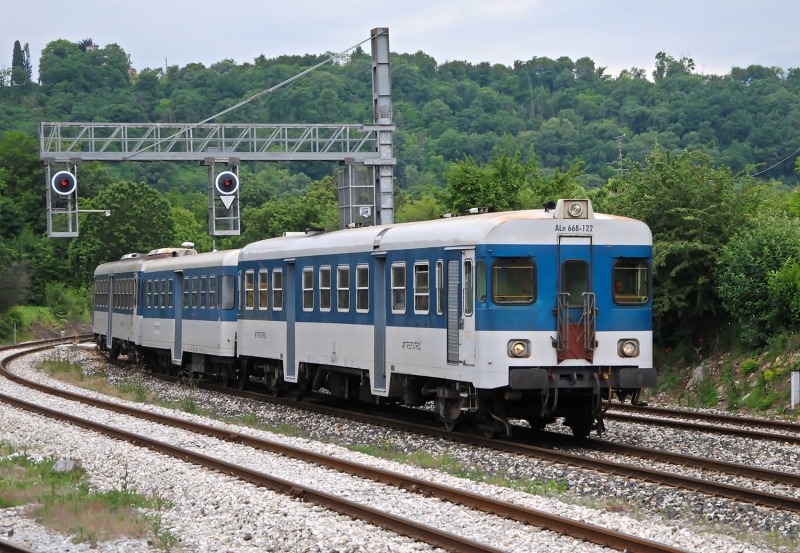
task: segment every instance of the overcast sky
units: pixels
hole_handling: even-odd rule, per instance
[[[75,41],[89,37],[102,46],[116,42],[128,53],[135,68],[164,67],[165,57],[170,65],[200,62],[207,65],[229,57],[239,63],[251,61],[256,57],[340,51],[368,37],[372,27],[389,26],[392,52],[425,52],[441,63],[450,59],[508,64],[538,56],[579,58],[587,55],[614,76],[626,67],[637,66],[652,71],[655,53],[663,50],[675,57],[688,56],[695,60],[698,72],[724,74],[733,66],[756,64],[786,68],[800,66],[800,0],[672,0],[666,3],[647,0],[407,0],[401,1],[333,0],[329,1],[205,0],[3,0],[3,26],[0,32],[0,67],[10,67],[14,39],[29,43],[35,67],[44,44],[59,37]]]

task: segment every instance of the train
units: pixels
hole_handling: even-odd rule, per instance
[[[260,388],[272,394],[300,398],[317,390],[343,401],[433,408],[447,430],[463,424],[489,435],[512,432],[511,420],[525,420],[536,430],[559,420],[579,438],[603,429],[603,414],[613,400],[639,402],[642,390],[656,386],[652,340],[652,234],[645,223],[624,217],[594,213],[590,199],[561,199],[540,209],[443,217],[436,220],[328,231],[314,229],[250,243],[237,250],[197,253],[190,244],[128,255],[97,267],[94,276],[93,330],[98,347],[114,358],[124,354],[154,372],[181,372],[221,381],[224,386]]]

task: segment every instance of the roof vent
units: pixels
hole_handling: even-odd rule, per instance
[[[489,211],[487,207],[475,207],[465,210],[465,213],[470,215],[488,213],[488,210]]]
[[[326,233],[326,228],[310,227],[306,229],[305,234],[310,236],[322,234]]]
[[[122,260],[139,258],[146,254],[138,253],[130,253],[123,255],[120,259]]]

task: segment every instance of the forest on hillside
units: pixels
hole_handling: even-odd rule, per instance
[[[495,210],[538,208],[543,201],[564,197],[591,197],[597,210],[635,217],[649,223],[654,235],[654,307],[657,338],[665,344],[739,340],[754,345],[800,324],[800,196],[794,192],[799,178],[794,157],[756,177],[750,176],[782,160],[800,146],[800,68],[735,67],[726,75],[698,75],[693,60],[657,53],[652,69],[632,68],[610,76],[590,58],[535,58],[508,66],[451,61],[440,63],[420,51],[415,54],[391,54],[397,167],[395,171],[398,221],[420,220],[478,205]],[[212,249],[207,230],[206,170],[192,164],[136,163],[108,165],[92,162],[79,166],[81,208],[112,209],[112,217],[82,217],[80,239],[51,241],[45,237],[44,172],[38,160],[37,128],[39,121],[196,122],[322,61],[330,54],[260,58],[242,64],[226,59],[207,67],[196,65],[135,69],[123,48],[114,44],[95,49],[90,40],[77,43],[61,39],[47,44],[38,62],[38,82],[32,80],[34,63],[27,49],[16,44],[11,68],[0,73],[0,337],[21,315],[15,304],[49,306],[60,320],[77,317],[88,299],[88,286],[95,264],[132,252],[193,240],[200,252]],[[216,242],[220,249],[312,226],[337,227],[334,165],[250,164],[242,167],[243,235]],[[326,66],[227,115],[222,122],[309,123],[368,123],[371,119],[371,59],[359,49],[347,58]]]

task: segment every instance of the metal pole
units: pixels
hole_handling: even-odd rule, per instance
[[[391,83],[389,59],[389,28],[375,28],[371,33],[372,64],[373,70],[373,120],[374,124],[392,125],[392,110]],[[376,190],[375,199],[376,209],[379,209],[380,216],[376,218],[379,225],[394,224],[393,168],[393,133],[390,126],[387,130],[376,130],[377,145],[375,146],[380,158],[380,162],[376,163],[374,180]]]
[[[791,373],[791,409],[794,410],[796,405],[800,404],[800,370],[793,370]]]

